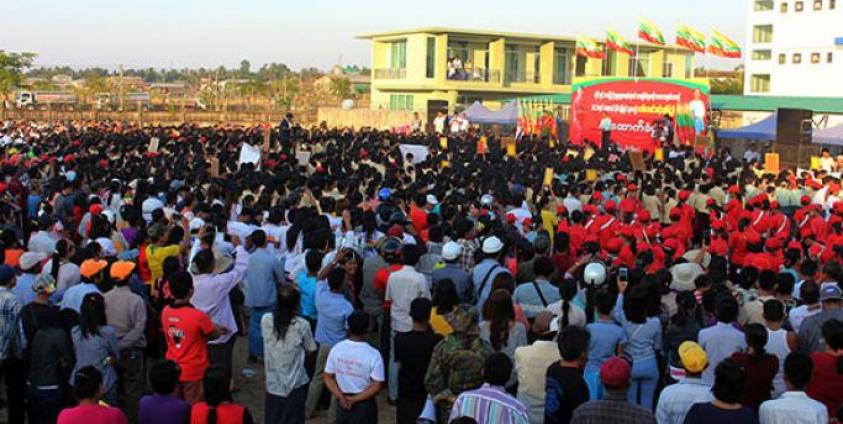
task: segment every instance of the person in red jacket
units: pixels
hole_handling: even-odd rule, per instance
[[[204,376],[203,382],[205,398],[203,402],[196,403],[191,410],[190,424],[253,424],[254,420],[246,407],[233,401],[226,375],[223,371],[216,368],[209,368]]]

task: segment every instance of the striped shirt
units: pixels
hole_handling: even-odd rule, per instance
[[[470,417],[480,423],[515,424],[529,424],[526,406],[522,403],[507,393],[503,387],[491,385],[487,383],[478,389],[464,392],[456,400],[451,411],[449,421],[462,417]]]

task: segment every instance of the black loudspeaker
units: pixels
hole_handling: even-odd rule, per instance
[[[813,113],[811,110],[797,109],[778,109],[777,116],[777,132],[776,143],[789,145],[806,144],[810,145],[812,141],[812,123]]]
[[[777,131],[775,144],[773,150],[780,155],[780,163],[789,166],[803,166],[807,161],[815,152],[812,143],[813,112],[811,110],[797,109],[783,109],[777,110]]]

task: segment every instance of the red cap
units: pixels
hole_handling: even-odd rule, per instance
[[[686,190],[681,190],[683,191],[680,191],[678,196],[680,201],[685,201],[689,198],[690,194],[690,192]]]
[[[73,140],[71,144],[73,147],[77,147],[81,146],[81,141],[77,140]]]
[[[765,242],[765,247],[766,249],[771,251],[775,251],[781,248],[782,247],[782,243],[780,239],[774,237],[769,239]]]
[[[389,228],[387,235],[390,237],[396,237],[400,238],[404,236],[404,231],[400,224],[394,224],[393,226]]]
[[[0,182],[0,193],[4,193],[5,192],[7,188],[7,184],[2,182]]]
[[[831,183],[833,184],[830,184],[828,189],[829,193],[833,194],[837,194],[840,190],[840,185],[836,183]]]
[[[823,186],[824,185],[820,182],[812,179],[813,180],[808,180],[806,183],[807,186],[815,190],[820,190]]]
[[[746,210],[742,210],[740,215],[740,219],[747,219],[751,220],[753,219],[753,215],[751,211]]]
[[[721,231],[725,229],[726,225],[724,220],[713,220],[711,224],[711,228],[716,231]]]
[[[629,383],[631,376],[631,368],[629,362],[619,357],[613,357],[604,361],[600,367],[600,379],[603,384],[610,387],[621,387],[626,385]]]
[[[72,162],[74,158],[75,157],[71,154],[68,154],[64,156],[63,159],[64,162]]]
[[[620,235],[629,238],[633,238],[635,233],[633,228],[628,226],[624,226],[619,230]]]
[[[596,214],[598,211],[598,209],[593,205],[587,205],[583,206],[583,212],[590,215]]]
[[[675,252],[681,249],[681,245],[678,240],[674,239],[675,238],[671,238],[664,241],[663,246],[668,249],[672,250]]]
[[[584,243],[592,243],[597,242],[599,241],[596,235],[594,234],[589,234],[585,236]]]
[[[559,205],[561,206],[558,206],[556,211],[557,215],[561,215],[563,214],[567,215],[567,208],[563,205]]]
[[[621,212],[624,213],[633,213],[635,210],[635,206],[634,202],[628,199],[623,199],[620,203],[618,207]]]
[[[706,206],[708,207],[712,207],[716,206],[716,201],[712,198],[708,198],[706,201]]]
[[[837,201],[839,202],[835,202],[832,206],[832,209],[835,214],[843,214],[843,202],[841,201]]]
[[[809,249],[809,255],[812,257],[819,257],[823,252],[824,251],[823,246],[817,243],[818,244],[813,244]]]
[[[99,215],[103,210],[103,206],[100,204],[91,204],[89,208],[89,213],[92,215]]]
[[[283,153],[279,155],[279,160],[283,161],[287,161],[288,159],[288,155],[284,153]]]
[[[810,204],[811,202],[811,198],[807,195],[803,195],[800,200],[801,205],[806,206]]]
[[[361,149],[359,155],[359,156],[361,159],[366,158],[368,157],[368,153],[367,150],[363,149]]]
[[[99,161],[99,166],[102,168],[107,169],[108,167],[108,160],[104,159],[103,159]]]
[[[596,192],[591,196],[591,200],[595,200],[602,201],[603,199],[602,193]]]
[[[802,251],[802,246],[798,241],[794,240],[793,240],[789,242],[787,246],[787,250],[797,250]]]
[[[779,202],[774,200],[770,203],[770,207],[772,210],[776,210],[780,209],[780,205],[781,206]]]
[[[615,201],[611,200],[608,200],[604,205],[604,210],[608,213],[612,212],[616,210],[616,205]]]
[[[627,179],[626,175],[621,173],[617,173],[615,177],[616,181],[621,182],[625,182]]]
[[[843,223],[843,218],[842,218],[838,215],[834,214],[836,215],[831,215],[828,220],[828,224],[830,225],[834,225],[839,223]]]
[[[735,195],[740,193],[740,189],[737,185],[733,185],[728,188],[727,193]]]
[[[516,217],[514,214],[510,213],[509,212],[506,216],[507,222],[510,224],[514,223],[516,221]]]
[[[525,218],[522,223],[522,225],[528,225],[526,226],[532,225],[532,219],[530,218]]]
[[[669,214],[669,218],[672,220],[677,220],[681,219],[682,215],[682,211],[677,207],[675,207],[670,210]]]
[[[634,191],[638,190],[638,186],[636,184],[632,183],[628,185],[627,186],[627,191]]]
[[[608,240],[605,245],[605,249],[610,253],[615,253],[619,252],[622,247],[624,243],[622,239],[615,237]]]
[[[704,171],[709,177],[709,178],[713,178],[715,172],[713,168],[709,167],[707,168],[705,168]]]
[[[638,213],[638,217],[639,221],[644,222],[649,222],[651,218],[650,214],[647,210],[642,210],[642,211]]]
[[[747,232],[745,238],[746,236],[746,242],[749,244],[757,244],[761,242],[762,240],[759,234],[758,234],[754,232]]]

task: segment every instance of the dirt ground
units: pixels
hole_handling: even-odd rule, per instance
[[[248,364],[247,357],[247,338],[240,336],[236,342],[233,363],[236,392],[233,394],[236,401],[245,404],[252,414],[256,423],[264,423],[265,378],[263,363]],[[386,391],[384,390],[378,396],[379,424],[395,424],[395,408],[386,402]],[[327,409],[323,408],[317,411],[317,415],[312,419],[307,420],[307,424],[327,424]],[[243,369],[249,369],[255,372],[254,377],[246,378],[243,373]]]

